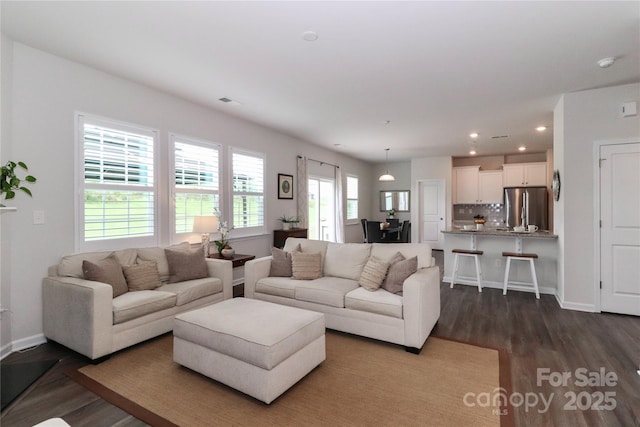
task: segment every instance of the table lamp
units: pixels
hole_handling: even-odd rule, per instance
[[[216,216],[195,216],[193,223],[193,232],[202,233],[202,243],[204,250],[205,257],[208,257],[209,253],[210,237],[210,233],[215,232],[218,227],[218,220]]]

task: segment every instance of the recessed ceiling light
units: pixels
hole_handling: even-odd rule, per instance
[[[478,133],[474,132],[469,135],[472,138],[476,138],[480,135]]]
[[[607,68],[614,64],[616,59],[615,57],[609,57],[601,59],[597,62],[600,67],[603,68]]]
[[[542,132],[546,130],[547,129],[546,126],[540,126],[535,129],[539,132]]]
[[[302,36],[303,40],[308,41],[316,41],[318,38],[319,37],[317,33],[313,31],[306,31],[302,33]]]
[[[477,153],[475,149],[473,147],[469,152],[470,155],[476,155]]]
[[[526,147],[525,146],[521,146],[517,149],[520,151],[526,151]]]
[[[391,123],[391,121],[389,120],[385,120],[380,123],[387,125]]]

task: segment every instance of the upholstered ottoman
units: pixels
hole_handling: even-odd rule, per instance
[[[268,404],[301,379],[325,359],[325,325],[324,314],[252,299],[236,298],[177,315],[174,324],[174,361],[182,365],[258,399]]]

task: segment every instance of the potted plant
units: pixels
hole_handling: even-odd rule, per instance
[[[16,173],[16,168],[19,167],[28,172],[28,166],[23,162],[18,162],[8,161],[5,166],[0,167],[0,195],[6,200],[14,198],[17,191],[21,191],[32,197],[31,191],[24,185],[23,181],[30,183],[36,183],[36,178],[31,175],[27,175],[22,179],[19,178]]]
[[[218,225],[217,229],[220,233],[220,239],[213,242],[217,247],[219,254],[224,257],[229,258],[233,256],[235,252],[233,248],[230,246],[229,237],[230,231],[234,228],[229,226],[227,221],[222,220],[221,214],[216,207],[214,210],[214,214],[218,219]]]
[[[284,215],[281,217],[277,219],[282,222],[282,226],[283,230],[288,230],[292,228],[295,228],[298,223],[300,222],[300,218],[298,217],[292,217],[284,216]]]
[[[396,213],[396,210],[393,208],[388,211],[387,210],[388,218],[394,218]]]

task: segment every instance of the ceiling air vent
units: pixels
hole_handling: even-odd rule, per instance
[[[233,101],[233,100],[229,98],[225,97],[221,97],[223,98],[219,98],[219,101],[226,103],[234,102]]]
[[[219,101],[229,105],[238,106],[243,105],[239,102],[234,100],[227,97],[221,97],[223,98],[219,98]]]
[[[492,136],[491,139],[497,139],[508,138],[508,135],[501,135],[497,136]]]

